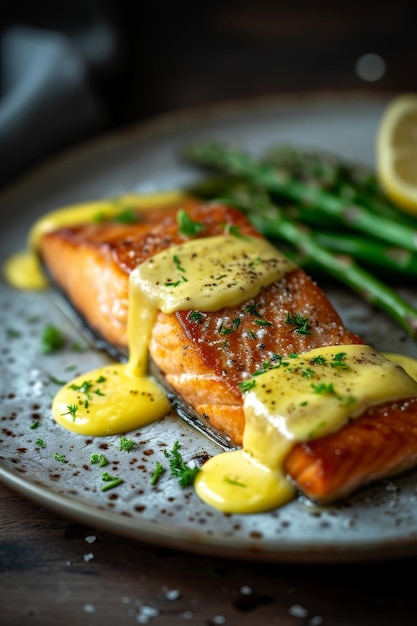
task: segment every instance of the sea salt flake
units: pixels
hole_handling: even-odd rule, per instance
[[[85,537],[85,541],[90,544],[96,541],[96,536],[92,535]]]
[[[288,611],[291,616],[296,617],[306,617],[308,613],[308,612],[305,608],[300,605],[296,604],[295,604],[290,607]]]
[[[94,559],[94,554],[92,553],[87,553],[89,554],[84,554],[83,557],[84,561],[87,562],[92,561],[90,560]]]
[[[96,609],[94,605],[90,604],[87,604],[83,606],[83,610],[87,613],[95,613]]]
[[[138,623],[145,624],[149,623],[153,617],[157,617],[159,614],[159,610],[154,607],[146,605],[142,605],[137,613],[136,620]]]
[[[165,595],[168,601],[169,599],[170,601],[178,599],[181,595],[179,590],[173,589],[169,589],[171,590],[167,590]]]

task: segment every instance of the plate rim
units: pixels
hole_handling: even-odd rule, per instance
[[[304,105],[308,102],[316,105],[325,102],[333,104],[352,102],[358,102],[374,104],[381,104],[395,96],[395,92],[387,90],[377,92],[361,89],[344,91],[318,90],[305,92],[287,92],[280,94],[270,94],[241,98],[225,100],[207,104],[185,107],[148,117],[142,120],[104,131],[95,137],[81,141],[64,149],[58,151],[38,164],[33,166],[27,171],[0,188],[0,203],[6,201],[24,185],[33,183],[38,179],[49,175],[51,171],[64,169],[80,158],[86,158],[106,148],[114,149],[115,144],[124,142],[130,139],[144,137],[148,135],[154,136],[178,128],[183,129],[201,124],[201,120],[250,111],[257,109],[269,109],[291,104]]]
[[[226,558],[272,562],[323,563],[363,562],[412,556],[417,553],[417,540],[410,539],[366,541],[366,545],[359,544],[348,544],[330,547],[326,542],[321,544],[285,547],[285,539],[275,542],[264,543],[261,548],[254,539],[253,544],[242,547],[243,540],[239,538],[239,547],[231,537],[200,539],[197,530],[175,527],[175,533],[172,526],[127,517],[80,502],[24,479],[15,471],[0,460],[0,480],[17,493],[62,515],[66,515],[83,523],[91,523],[100,528],[144,542],[200,554],[212,554],[214,548]],[[48,159],[15,180],[0,192],[0,206],[24,186],[41,182],[69,168],[77,161],[90,158],[105,149],[110,151],[127,141],[140,140],[148,136],[153,137],[177,129],[200,127],[203,120],[235,115],[265,109],[271,110],[293,104],[306,106],[310,103],[318,104],[326,102],[334,106],[347,102],[358,103],[381,104],[393,95],[388,92],[372,92],[359,90],[346,92],[320,91],[304,93],[286,93],[224,101],[206,105],[189,107],[166,113],[120,128],[102,133],[95,138],[77,144]],[[162,537],[160,531],[166,526],[166,531]]]

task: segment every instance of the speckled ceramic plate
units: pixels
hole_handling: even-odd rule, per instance
[[[182,489],[167,471],[154,487],[149,480],[158,461],[167,464],[162,450],[179,440],[185,461],[202,454],[215,454],[219,448],[172,415],[155,424],[129,434],[136,446],[129,452],[119,451],[120,437],[90,438],[66,432],[52,421],[50,403],[58,385],[53,380],[67,380],[106,362],[109,358],[86,345],[83,353],[72,350],[73,340],[83,341],[52,293],[21,293],[2,284],[0,294],[1,380],[0,478],[15,490],[65,515],[140,540],[185,550],[235,558],[271,561],[315,562],[366,560],[417,553],[417,472],[366,489],[336,506],[319,508],[300,499],[269,513],[258,515],[225,515],[202,504],[191,488]],[[369,163],[373,163],[375,132],[386,101],[358,94],[335,96],[321,94],[305,98],[282,98],[227,105],[159,118],[130,131],[106,137],[54,161],[8,190],[0,199],[1,230],[0,241],[2,258],[25,245],[27,231],[34,219],[45,212],[70,203],[114,195],[128,191],[149,191],[180,186],[194,181],[196,173],[177,158],[181,145],[199,136],[236,140],[256,151],[281,141],[332,150],[341,156]],[[380,350],[417,355],[417,345],[381,313],[375,312],[344,288],[327,287],[327,292],[348,326]],[[53,355],[40,354],[40,334],[48,322],[64,330],[68,347]],[[111,463],[105,468],[125,481],[116,489],[102,492],[101,467],[90,463],[91,454],[103,453]],[[64,455],[66,463],[58,462],[56,455]]]

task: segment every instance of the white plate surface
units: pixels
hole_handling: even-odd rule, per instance
[[[109,361],[106,356],[88,347],[83,353],[72,352],[70,345],[79,335],[50,293],[17,292],[3,283],[0,287],[0,422],[0,479],[20,493],[71,518],[143,541],[185,550],[235,558],[270,561],[317,562],[379,559],[417,553],[417,472],[369,487],[336,506],[319,508],[299,499],[273,512],[257,515],[226,515],[204,505],[190,488],[182,489],[167,472],[154,487],[149,482],[157,461],[167,464],[162,451],[179,439],[185,461],[201,454],[215,454],[219,449],[173,416],[128,435],[137,443],[131,453],[119,451],[119,437],[90,438],[66,432],[52,421],[50,403],[57,388],[50,377],[66,380]],[[0,236],[1,258],[25,246],[27,231],[33,221],[43,213],[66,204],[115,195],[129,191],[150,191],[181,186],[194,181],[197,173],[178,158],[181,147],[191,139],[206,137],[235,140],[257,152],[281,141],[331,150],[343,157],[373,164],[376,129],[386,100],[357,94],[339,96],[319,94],[305,98],[286,97],[231,104],[166,116],[120,134],[108,136],[60,158],[27,177],[0,197],[0,213],[3,226]],[[347,325],[379,350],[417,355],[417,344],[382,314],[371,309],[346,289],[325,287]],[[68,348],[51,356],[40,354],[40,335],[47,322],[62,328],[68,340]],[[88,462],[92,454],[103,452],[111,463],[105,469],[125,479],[117,489],[102,493],[101,468]],[[68,463],[60,463],[53,458],[55,453],[64,454]],[[404,295],[417,301],[416,295],[404,287]],[[38,438],[45,440],[45,449],[35,444]],[[40,421],[37,430],[29,428],[34,421]]]

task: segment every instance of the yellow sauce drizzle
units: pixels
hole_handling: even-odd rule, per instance
[[[367,407],[384,402],[417,396],[417,383],[398,365],[379,354],[371,346],[355,345],[318,348],[297,357],[287,359],[277,367],[257,376],[255,387],[247,393],[244,400],[245,424],[242,450],[223,453],[214,457],[204,464],[195,481],[196,492],[207,503],[225,512],[253,513],[281,506],[295,495],[295,490],[283,473],[284,460],[294,443],[321,437],[338,429],[350,419],[360,415]],[[412,362],[416,374],[417,363],[410,359],[406,359]]]
[[[3,273],[4,277],[9,284],[17,289],[30,290],[40,290],[44,289],[48,286],[48,282],[45,277],[42,271],[39,259],[33,251],[27,251],[19,252],[12,255],[6,260],[3,269]]]
[[[268,242],[260,238],[240,237],[222,235],[202,239],[192,240],[159,253],[138,266],[131,274],[131,281],[149,301],[153,303],[154,308],[169,313],[180,310],[216,311],[226,306],[236,306],[245,302],[256,296],[262,288],[278,280],[288,272],[295,268],[294,264],[280,253]]]
[[[112,364],[98,369],[76,378],[58,392],[53,401],[52,408],[54,419],[65,428],[74,432],[85,435],[102,436],[124,433],[157,420],[170,412],[170,405],[165,393],[151,377],[134,375],[125,364]],[[74,406],[76,411],[70,411]]]
[[[294,267],[293,263],[287,259],[265,240],[258,238],[240,238],[229,235],[192,240],[164,251],[141,264],[130,273],[128,327],[129,359],[127,364],[102,368],[78,378],[61,389],[54,399],[52,409],[55,420],[69,430],[90,435],[114,434],[138,428],[167,414],[170,408],[166,397],[155,381],[148,374],[148,348],[155,319],[159,310],[168,313],[179,310],[213,311],[231,304],[240,304],[257,295],[263,287],[277,280]],[[96,382],[105,379],[101,384]]]
[[[409,357],[394,354],[380,355],[369,346],[351,345],[319,348],[286,360],[286,364],[257,375],[255,387],[247,392],[244,400],[245,422],[243,449],[217,455],[205,463],[195,482],[196,492],[205,502],[222,511],[233,513],[254,513],[269,510],[283,504],[294,497],[295,489],[283,473],[284,460],[293,443],[323,436],[335,430],[373,404],[417,396],[417,361]],[[165,393],[148,373],[148,345],[158,310],[168,313],[180,310],[212,311],[241,304],[256,296],[260,290],[293,269],[294,265],[263,239],[234,237],[230,235],[190,241],[162,252],[139,266],[131,273],[129,287],[129,316],[128,321],[129,359],[127,364],[110,364],[78,377],[60,389],[54,399],[52,409],[55,420],[67,429],[85,435],[101,436],[125,433],[159,419],[170,411],[170,405]],[[42,289],[46,284],[40,268],[37,252],[42,234],[53,229],[93,220],[96,216],[111,217],[129,204],[141,209],[173,203],[187,196],[181,192],[174,191],[150,196],[129,195],[114,199],[71,206],[52,212],[36,222],[29,236],[29,250],[10,257],[4,265],[5,278],[15,287],[27,289]],[[316,357],[325,358],[325,363],[312,362]]]
[[[37,252],[42,235],[58,228],[80,224],[93,221],[99,217],[104,219],[113,217],[125,208],[130,207],[141,210],[145,210],[172,204],[188,197],[184,192],[173,190],[155,194],[143,195],[127,194],[111,199],[88,202],[64,207],[48,213],[35,222],[29,234],[27,250],[12,255],[4,262],[3,274],[7,282],[12,286],[18,289],[39,290],[47,287],[48,283],[43,273]]]

